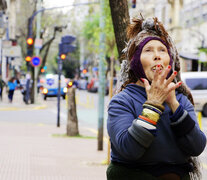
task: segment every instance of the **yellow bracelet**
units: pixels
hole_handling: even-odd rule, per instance
[[[142,115],[156,122],[160,119],[160,115],[152,110],[145,108],[144,108],[142,112]]]

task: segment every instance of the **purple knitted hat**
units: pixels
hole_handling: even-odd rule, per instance
[[[169,66],[170,64],[172,68],[170,72],[167,77],[168,78],[175,69],[178,73],[179,74],[175,77],[174,82],[177,82],[177,78],[180,79],[180,73],[179,75],[180,67],[179,57],[177,51],[177,50],[171,38],[165,30],[161,23],[156,19],[158,18],[147,18],[146,20],[138,18],[132,21],[134,22],[130,24],[131,29],[128,30],[128,36],[129,40],[126,45],[122,52],[125,54],[125,58],[126,59],[122,60],[120,74],[120,80],[123,85],[126,82],[130,79],[132,80],[131,72],[137,80],[141,78],[146,78],[140,59],[141,53],[143,48],[145,44],[151,40],[158,40],[163,43],[166,47],[168,51],[168,53],[170,57],[170,61]],[[137,81],[133,78],[133,82]]]
[[[141,63],[140,57],[141,55],[142,50],[146,43],[147,44],[149,41],[154,40],[158,40],[163,43],[166,47],[168,51],[168,53],[170,57],[170,61],[169,65],[173,66],[172,65],[173,61],[170,51],[169,47],[161,38],[153,36],[148,36],[150,37],[147,37],[141,41],[139,45],[137,46],[137,50],[135,52],[130,64],[130,68],[133,72],[136,77],[140,79],[141,78],[147,78],[144,72],[143,67]],[[168,78],[171,75],[172,71],[168,74]]]

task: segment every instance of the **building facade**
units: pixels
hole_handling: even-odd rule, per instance
[[[198,0],[200,1],[194,0],[137,0],[135,9],[130,8],[130,16],[133,17],[138,12],[142,13],[143,17],[147,18],[148,17],[157,17],[164,25],[167,29],[172,38],[175,43],[181,58],[181,71],[202,71],[207,70],[207,59],[206,54],[207,52],[206,47],[207,49],[206,35],[205,31],[207,27],[207,0]]]
[[[7,7],[8,8],[4,10],[4,27],[3,29],[4,33],[2,34],[1,41],[1,61],[0,66],[2,79],[6,81],[12,76],[15,76],[20,70],[20,68],[22,64],[21,47],[17,44],[16,35],[16,15],[19,10],[19,6],[20,0],[8,0],[6,1]]]

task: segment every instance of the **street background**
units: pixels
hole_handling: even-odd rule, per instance
[[[78,114],[79,130],[81,137],[66,137],[66,126],[67,114],[66,101],[61,99],[61,109],[60,118],[61,116],[60,128],[56,127],[57,119],[57,98],[49,98],[45,102],[40,93],[38,96],[38,104],[25,105],[22,99],[22,96],[19,90],[15,91],[14,101],[12,104],[8,103],[6,95],[0,103],[0,163],[1,161],[0,176],[0,180],[29,180],[38,179],[64,180],[69,179],[73,180],[77,179],[84,180],[106,180],[106,171],[107,165],[104,164],[107,158],[107,143],[106,120],[106,109],[109,101],[109,97],[105,96],[104,141],[104,151],[97,151],[97,123],[98,111],[97,106],[98,98],[98,94],[80,90],[76,90],[77,114]],[[203,180],[204,180],[207,175],[207,151],[205,150],[200,157],[202,168]],[[204,132],[207,133],[207,118],[202,118],[202,127]]]
[[[97,151],[97,112],[96,105],[92,106],[88,106],[84,98],[86,96],[95,103],[97,96],[94,94],[89,94],[84,91],[77,91],[77,97],[79,96],[81,100],[80,105],[77,104],[79,125],[79,132],[82,137],[66,137],[66,101],[61,100],[61,117],[60,128],[56,127],[57,117],[57,98],[49,98],[45,102],[41,96],[38,97],[38,104],[34,105],[25,105],[22,99],[22,96],[19,90],[15,90],[14,103],[9,104],[6,96],[4,96],[3,100],[0,104],[0,160],[1,163],[0,174],[0,180],[24,180],[43,179],[64,180],[69,179],[73,180],[78,179],[87,180],[103,180],[107,178],[105,174],[107,166],[103,164],[107,157],[107,142],[105,137],[103,151]]]

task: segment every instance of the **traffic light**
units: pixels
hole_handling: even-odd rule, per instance
[[[44,73],[45,71],[45,69],[43,67],[41,70],[41,73]]]
[[[132,8],[136,8],[136,0],[132,0]]]
[[[28,62],[30,62],[32,58],[30,56],[26,56],[25,60]]]
[[[85,74],[87,73],[87,70],[85,69],[83,69],[82,73]]]
[[[29,39],[28,37],[26,41],[27,45],[27,55],[25,59],[27,62],[30,62],[32,58],[33,54],[33,40],[30,36]]]
[[[65,54],[61,54],[60,57],[63,61],[66,57],[66,55]]]
[[[27,37],[27,44],[29,45],[33,45],[33,40],[30,36],[28,39]]]

